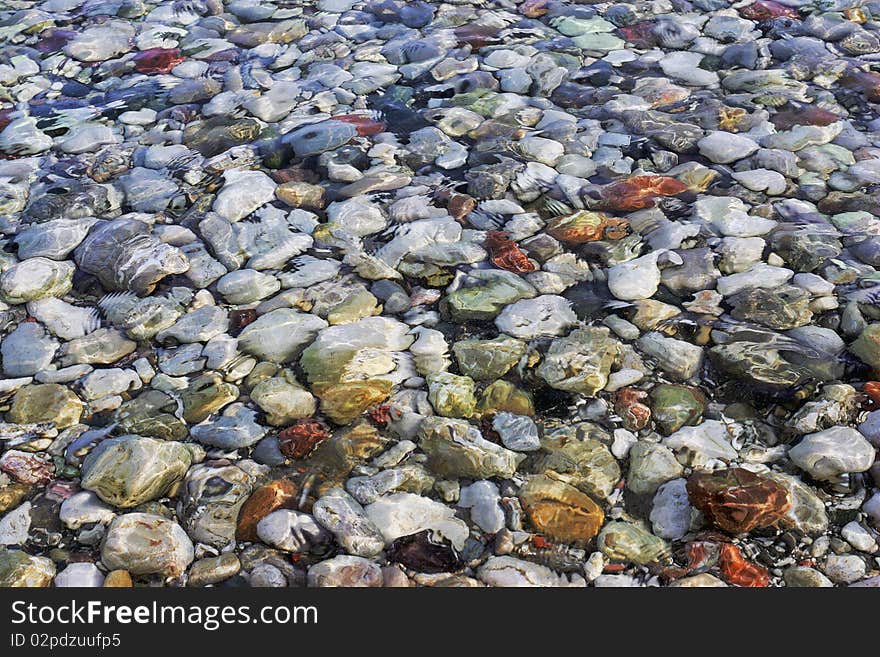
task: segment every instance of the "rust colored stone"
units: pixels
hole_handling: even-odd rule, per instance
[[[869,381],[864,384],[861,391],[862,395],[862,409],[870,411],[880,408],[880,382],[874,381]]]
[[[601,199],[606,209],[625,211],[635,211],[653,206],[655,198],[662,196],[673,196],[688,191],[688,186],[673,177],[661,176],[639,175],[612,183],[604,187],[601,191]]]
[[[768,587],[770,579],[769,571],[760,565],[745,559],[739,549],[733,543],[725,543],[720,546],[720,553],[718,563],[722,577],[728,584],[744,587]]]
[[[312,419],[301,419],[295,424],[282,430],[278,435],[279,449],[287,457],[297,459],[302,459],[308,456],[318,444],[329,438],[331,434],[323,423]]]
[[[239,513],[236,531],[236,539],[243,541],[257,541],[256,527],[259,521],[274,511],[283,508],[296,508],[297,497],[299,491],[294,483],[286,479],[277,479],[257,488],[243,504]]]
[[[705,572],[717,565],[718,560],[720,553],[719,544],[715,542],[701,540],[689,542],[686,546],[685,553],[687,561],[687,569],[689,574],[697,574]]]
[[[135,64],[135,68],[138,72],[146,74],[164,74],[168,73],[176,66],[185,60],[178,48],[165,49],[161,48],[154,48],[142,51],[133,56],[132,60]]]
[[[597,535],[604,522],[604,512],[591,498],[572,486],[544,475],[539,475],[529,480],[520,490],[518,495],[530,521],[537,531],[553,540],[576,545],[584,545]]]
[[[627,387],[618,390],[615,396],[614,411],[623,419],[624,427],[631,431],[637,431],[645,427],[651,419],[651,409],[641,401],[647,398],[648,393],[639,389]]]
[[[536,267],[511,239],[505,231],[488,231],[485,246],[489,252],[492,263],[501,269],[520,274],[535,271]]]
[[[695,472],[688,480],[686,486],[691,504],[702,511],[714,526],[731,533],[747,533],[755,529],[772,526],[784,516],[791,504],[788,490],[780,484],[770,479],[741,468],[731,468],[712,472]]]
[[[636,48],[645,49],[654,47],[657,43],[653,30],[655,24],[651,21],[642,21],[618,29],[620,36]]]
[[[778,131],[791,130],[795,125],[804,125],[825,126],[838,121],[842,118],[833,112],[811,105],[799,105],[791,109],[778,112],[770,117],[771,121]]]
[[[477,204],[474,198],[466,194],[451,194],[447,204],[447,209],[451,216],[457,220],[463,220],[468,214],[474,210]]]
[[[392,419],[391,406],[387,404],[383,404],[373,409],[368,412],[368,415],[375,424],[382,426],[386,425]]]
[[[742,17],[751,20],[762,21],[766,21],[781,17],[800,18],[799,12],[795,9],[771,0],[756,0],[756,2],[744,7],[739,8],[739,12]]]
[[[387,125],[382,121],[376,120],[367,115],[359,114],[346,114],[344,115],[334,116],[332,120],[348,123],[354,125],[357,130],[359,136],[366,136],[375,135],[385,131]]]

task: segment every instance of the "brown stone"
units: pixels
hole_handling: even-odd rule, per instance
[[[289,206],[295,208],[302,208],[314,210],[323,208],[325,204],[324,197],[325,191],[323,187],[305,182],[295,181],[283,183],[275,189],[277,198]]]
[[[258,538],[256,532],[256,527],[259,521],[274,511],[283,508],[295,508],[298,494],[297,486],[288,479],[277,479],[256,489],[245,502],[242,506],[239,514],[236,531],[236,539],[243,541],[257,542]]]
[[[539,475],[530,479],[520,490],[518,495],[532,524],[538,532],[554,540],[571,544],[584,545],[597,535],[604,522],[604,514],[601,508],[588,496],[572,486],[544,475]]]
[[[26,484],[14,482],[0,489],[0,514],[5,513],[12,509],[16,508],[28,495],[31,487]]]
[[[784,517],[791,505],[789,493],[785,487],[773,480],[741,468],[732,468],[713,472],[695,472],[688,480],[686,486],[691,504],[703,512],[712,525],[726,531],[737,534],[772,526]]]
[[[678,195],[688,190],[687,185],[672,177],[662,176],[639,175],[616,181],[602,188],[600,194],[605,209],[623,211],[635,211],[653,206],[657,197]]]
[[[133,587],[133,582],[130,573],[125,570],[113,570],[108,573],[104,581],[103,588],[129,588]]]

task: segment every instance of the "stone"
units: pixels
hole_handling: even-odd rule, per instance
[[[298,488],[288,479],[276,479],[255,489],[241,506],[239,512],[236,525],[235,537],[239,540],[253,542],[257,540],[256,525],[265,517],[276,510],[284,508],[293,508],[297,506],[298,498]]]
[[[317,408],[317,401],[312,394],[297,382],[292,371],[284,370],[281,375],[267,379],[254,386],[250,396],[253,402],[267,414],[267,421],[271,424],[277,426],[285,426],[298,419],[310,417],[314,414]]]
[[[669,548],[665,541],[633,524],[617,521],[607,523],[600,533],[597,540],[597,544],[600,550],[610,559],[618,561],[630,562],[642,565],[663,561],[669,559]]]
[[[850,351],[867,364],[876,370],[880,371],[880,324],[870,324],[861,332],[859,336],[850,346]]]
[[[541,447],[538,427],[532,419],[526,416],[514,414],[506,411],[502,411],[494,414],[492,421],[492,429],[498,433],[504,446],[508,449],[519,452],[526,452],[535,451]]]
[[[482,480],[461,488],[458,505],[463,508],[469,509],[471,519],[485,534],[496,534],[505,526],[505,515],[500,503],[501,497],[497,485],[490,481]]]
[[[457,417],[466,418],[473,415],[477,402],[475,395],[475,382],[469,377],[455,375],[443,372],[428,375],[427,379],[428,387],[428,398],[433,407],[436,414],[445,417]]]
[[[582,578],[575,576],[569,579],[544,566],[527,561],[508,556],[492,556],[477,570],[477,578],[489,586],[504,587],[583,587],[586,583]]]
[[[479,381],[491,381],[501,378],[516,365],[526,352],[525,342],[504,336],[490,340],[469,339],[457,342],[453,345],[452,349],[462,375],[467,376]]]
[[[6,513],[0,520],[0,546],[19,546],[23,545],[27,542],[31,525],[31,502],[25,502],[15,509]]]
[[[179,525],[173,521],[148,513],[129,513],[118,517],[110,524],[101,549],[101,559],[104,565],[111,569],[125,570],[134,575],[160,574],[164,577],[179,577],[193,560],[194,552],[193,544]]]
[[[798,588],[827,588],[835,586],[828,578],[816,569],[804,566],[793,566],[786,569],[783,575],[783,579],[787,587]]]
[[[200,587],[214,585],[229,579],[239,573],[242,565],[237,555],[230,553],[226,553],[215,557],[209,557],[196,560],[190,568],[187,581],[187,586]]]
[[[707,405],[706,397],[699,388],[673,384],[659,384],[651,389],[649,394],[651,410],[651,416],[655,424],[665,436],[674,433],[686,425],[696,425]]]
[[[479,479],[495,477],[508,478],[512,476],[524,456],[484,439],[477,428],[462,420],[434,417],[427,417],[422,422],[418,430],[420,447],[428,457],[427,464],[431,471],[442,477],[468,477]]]
[[[213,205],[213,210],[230,222],[237,222],[244,218],[275,197],[276,184],[264,173],[257,171],[245,171],[231,170],[224,173],[224,184]]]
[[[736,534],[748,533],[756,529],[773,526],[780,521],[792,505],[788,491],[774,480],[760,476],[742,468],[732,468],[711,473],[696,472],[687,479],[687,491],[691,504],[703,512],[713,525],[725,531]]]
[[[832,481],[846,473],[867,471],[876,459],[876,452],[872,445],[857,431],[849,427],[838,426],[806,436],[789,451],[789,457],[795,465],[804,470],[813,478],[825,481]]]
[[[92,563],[86,563],[71,563],[63,570],[56,575],[54,581],[54,586],[58,588],[98,588],[104,585],[105,577],[97,567]]]
[[[386,545],[403,536],[408,536],[427,529],[439,540],[448,540],[456,549],[461,550],[469,534],[469,530],[464,522],[454,517],[454,511],[443,504],[421,496],[408,493],[395,493],[383,497],[364,508],[367,517],[384,537]]]
[[[759,147],[758,143],[743,135],[720,131],[713,131],[697,142],[700,153],[714,163],[728,164],[743,159],[756,152]]]
[[[516,338],[527,340],[542,336],[557,336],[576,324],[577,318],[570,306],[570,302],[562,297],[554,295],[544,295],[529,299],[524,299],[506,306],[496,318],[495,323],[499,331]]]
[[[28,385],[19,389],[13,397],[11,407],[7,414],[7,421],[25,424],[47,422],[53,423],[56,428],[61,429],[74,425],[79,421],[83,410],[83,405],[80,399],[71,391],[62,385],[53,383]]]
[[[610,331],[604,327],[589,327],[572,331],[568,336],[553,341],[544,359],[536,370],[537,374],[553,388],[569,392],[573,392],[592,397],[606,386],[611,369],[620,352],[620,343],[610,337]]]
[[[564,440],[562,445],[555,441],[556,435],[544,441],[542,451],[534,462],[534,471],[546,473],[553,478],[571,485],[586,493],[595,499],[602,499],[610,497],[621,475],[620,467],[608,447],[601,442],[590,438]]]
[[[544,475],[538,475],[529,479],[519,491],[518,496],[529,519],[536,530],[554,540],[577,545],[584,545],[597,535],[604,521],[604,514],[601,508],[588,496],[572,486]]]
[[[682,466],[676,459],[672,451],[663,445],[639,441],[629,450],[629,470],[626,479],[626,485],[628,489],[637,494],[654,494],[661,484],[680,477],[683,472]]]
[[[348,553],[367,558],[375,557],[385,548],[385,539],[380,531],[369,517],[361,505],[341,488],[331,488],[314,503],[312,511],[317,522],[333,534],[337,541]]]
[[[6,588],[19,587],[35,588],[40,587],[49,587],[56,573],[56,567],[49,558],[34,556],[19,550],[10,550],[4,547],[0,547],[0,587]]]
[[[173,486],[181,480],[192,462],[192,454],[183,444],[130,435],[105,440],[87,455],[83,462],[82,486],[98,495],[104,502],[122,508],[129,508],[167,495]]]
[[[282,551],[296,553],[307,553],[319,547],[329,539],[329,533],[315,521],[313,517],[307,514],[292,510],[280,509],[270,513],[257,523],[256,530],[258,537],[264,542]]]
[[[382,570],[378,565],[364,558],[350,555],[340,555],[311,566],[308,572],[308,586],[313,587],[375,587],[382,586],[383,580]]]
[[[666,482],[660,486],[654,496],[650,517],[652,525],[652,530],[655,535],[668,540],[680,540],[687,534],[691,521],[692,509],[686,488],[686,479],[680,478]]]
[[[684,465],[696,468],[705,468],[719,461],[727,463],[736,459],[738,454],[731,444],[731,440],[739,433],[739,428],[735,425],[729,426],[719,421],[713,420],[707,420],[696,426],[690,427],[684,427],[663,439],[662,443],[673,451],[680,462]]]
[[[829,555],[826,560],[823,569],[824,574],[832,581],[839,584],[850,584],[862,578],[867,573],[867,568],[865,562],[861,557],[854,555]]]

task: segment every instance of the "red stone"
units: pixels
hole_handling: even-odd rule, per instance
[[[801,18],[797,10],[772,0],[755,0],[757,1],[738,10],[742,17],[750,20],[765,21],[780,17]]]
[[[673,177],[642,175],[632,177],[612,183],[602,188],[600,194],[605,208],[623,211],[635,211],[653,206],[655,197],[678,195],[688,190],[688,186]]]
[[[632,44],[635,48],[646,49],[654,47],[657,43],[653,31],[655,24],[651,21],[642,21],[631,25],[619,28],[618,33],[628,42]]]
[[[259,521],[274,511],[283,508],[295,508],[299,492],[296,485],[288,479],[277,479],[256,489],[241,507],[237,523],[236,536],[238,540],[247,541],[257,541],[256,527]]]
[[[731,468],[712,472],[696,472],[688,479],[686,487],[691,504],[703,512],[712,525],[725,531],[737,534],[772,526],[784,516],[791,506],[788,490],[775,481],[741,468]]]
[[[725,543],[720,546],[720,554],[718,562],[722,578],[729,584],[744,587],[768,587],[770,579],[769,571],[760,565],[745,559],[739,549],[733,543]]]
[[[880,382],[874,381],[869,381],[864,384],[861,391],[862,395],[862,409],[870,411],[880,408]]]
[[[717,564],[719,557],[719,544],[711,541],[706,541],[701,540],[689,542],[686,547],[687,568],[689,573],[696,574],[708,571]]]
[[[186,60],[185,59],[178,48],[165,49],[161,48],[153,48],[136,53],[132,58],[135,64],[135,68],[138,72],[146,74],[163,74],[168,73],[177,65]]]
[[[627,387],[619,390],[615,396],[614,410],[623,419],[624,427],[631,431],[637,431],[645,427],[650,420],[651,414],[651,409],[640,401],[649,396],[647,392],[634,388]]]
[[[54,463],[48,455],[41,453],[33,453],[16,450],[9,450],[0,457],[0,470],[7,473],[21,483],[37,485],[45,485],[50,481],[54,473]]]
[[[295,459],[302,459],[309,455],[316,446],[331,436],[324,424],[316,420],[310,419],[299,420],[295,425],[286,428],[278,433],[279,449],[284,455]]]
[[[490,260],[499,268],[519,274],[535,271],[536,267],[511,239],[505,231],[489,231],[486,236],[485,245],[490,255]]]
[[[354,125],[357,130],[359,136],[368,136],[378,134],[385,131],[387,125],[382,121],[375,120],[369,116],[360,114],[346,114],[333,117],[333,120],[348,123]]]
[[[378,425],[384,426],[392,419],[391,406],[387,404],[383,404],[369,411],[368,415],[373,422]]]

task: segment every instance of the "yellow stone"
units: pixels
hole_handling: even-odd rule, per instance
[[[532,524],[538,532],[554,540],[577,545],[584,545],[597,535],[604,522],[604,512],[591,498],[572,486],[544,475],[539,475],[532,478],[520,489],[518,496]]]
[[[384,401],[390,394],[392,387],[391,382],[383,379],[372,379],[363,381],[352,381],[333,384],[328,387],[316,386],[315,392],[321,399],[321,412],[336,424],[344,425],[349,423],[358,417],[366,410]]]
[[[129,588],[133,587],[133,584],[131,576],[127,570],[113,570],[108,573],[104,581],[103,587],[108,588]]]
[[[534,405],[530,394],[507,380],[497,380],[488,386],[483,392],[477,408],[478,412],[483,413],[506,411],[516,414],[531,416],[535,414]]]

